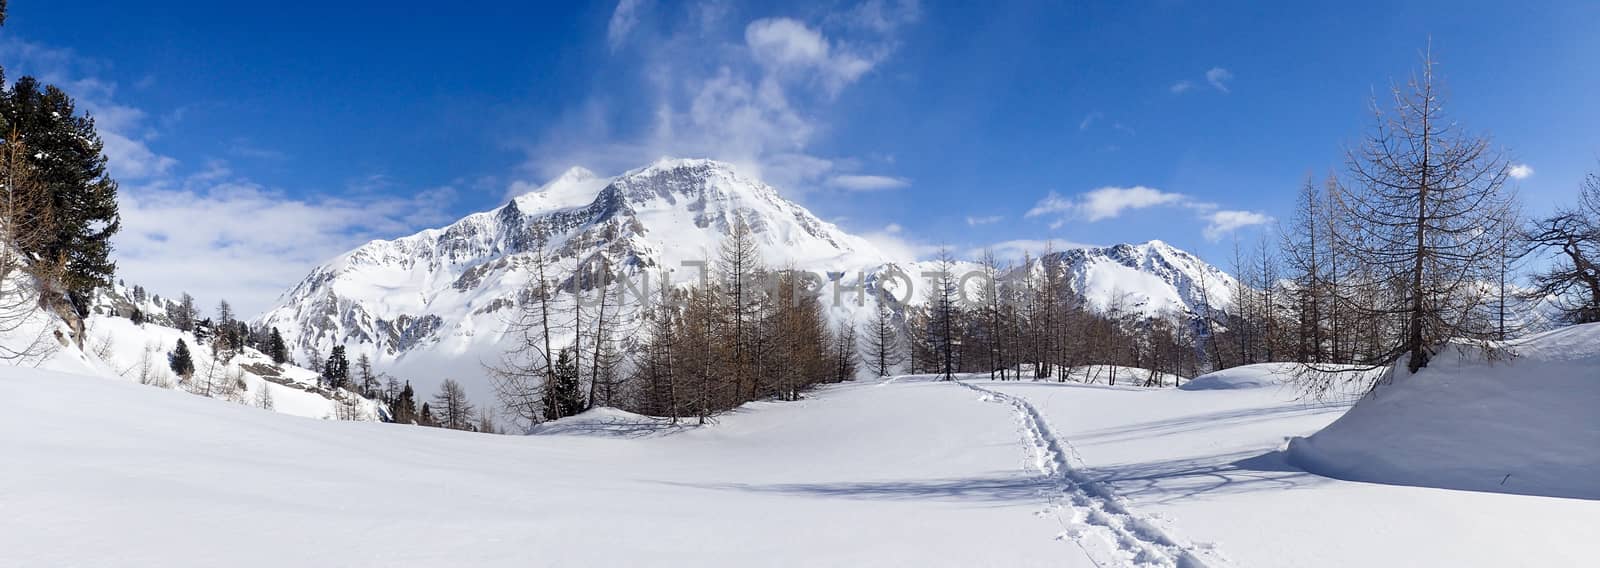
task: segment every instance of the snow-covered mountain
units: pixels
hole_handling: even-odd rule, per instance
[[[371,356],[377,365],[428,388],[441,379],[482,376],[483,365],[498,362],[512,340],[505,337],[517,299],[528,281],[540,239],[559,278],[581,264],[601,260],[642,282],[641,273],[651,274],[651,286],[659,286],[663,269],[679,284],[699,278],[700,271],[683,263],[715,260],[719,244],[739,220],[749,224],[761,258],[768,266],[791,266],[821,274],[844,273],[847,286],[861,273],[871,282],[892,265],[916,277],[929,263],[890,257],[869,242],[822,220],[759,180],[744,176],[723,162],[670,158],[607,180],[579,168],[494,210],[472,214],[451,225],[392,240],[373,241],[316,268],[258,321],[280,329],[300,360],[324,356],[335,344]],[[1194,256],[1157,241],[1142,244],[1062,251],[1054,256],[1071,276],[1072,286],[1098,308],[1108,307],[1114,297],[1125,296],[1124,307],[1151,313],[1191,311],[1201,300],[1199,281],[1206,280],[1212,306],[1225,307],[1234,280]],[[847,318],[856,308],[834,308],[834,318]]]
[[[1091,309],[1104,311],[1119,303],[1121,309],[1152,315],[1167,313],[1201,315],[1203,305],[1215,312],[1226,312],[1232,305],[1232,298],[1237,282],[1232,276],[1194,255],[1159,240],[1153,240],[1142,244],[1120,244],[1106,247],[1070,249],[1053,253],[1038,260],[1035,264],[1053,261],[1066,270],[1071,288],[1086,301]]]
[[[719,243],[740,220],[749,225],[762,260],[773,266],[792,265],[819,272],[873,270],[891,260],[865,239],[848,234],[780,195],[774,187],[737,173],[730,165],[714,161],[670,159],[607,180],[582,169],[571,170],[545,186],[490,211],[473,214],[453,224],[393,240],[373,241],[317,267],[259,320],[280,329],[302,359],[343,344],[354,353],[368,353],[380,365],[421,381],[481,372],[478,363],[496,362],[504,350],[503,338],[517,298],[527,282],[540,239],[554,270],[565,275],[580,264],[601,260],[629,275],[648,273],[657,287],[664,269],[677,283],[699,278],[699,270],[683,263],[715,260]]]

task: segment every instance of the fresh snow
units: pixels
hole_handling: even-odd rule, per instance
[[[1336,422],[1310,437],[1293,440],[1289,455],[1296,465],[1328,476],[1356,480],[1534,495],[1600,499],[1600,324],[1586,324],[1542,333],[1498,346],[1502,360],[1487,362],[1481,347],[1457,343],[1434,357],[1428,366],[1413,376],[1400,368],[1391,382],[1381,385]]]
[[[1275,384],[1272,366],[1253,366],[1231,374],[1255,376],[1256,388],[1201,390],[991,380],[980,374],[947,383],[916,375],[824,387],[798,403],[757,402],[701,426],[602,409],[546,425],[533,436],[495,436],[398,425],[307,420],[121,381],[27,369],[0,367],[0,433],[0,550],[16,565],[369,565],[403,563],[462,565],[687,565],[1121,566],[1582,565],[1592,556],[1580,544],[1600,529],[1600,501],[1342,481],[1301,471],[1284,455],[1285,440],[1317,432],[1350,408],[1345,403],[1307,403],[1292,385]],[[1559,351],[1596,345],[1588,329],[1522,345],[1523,359],[1554,371]],[[1592,360],[1577,357],[1562,372],[1592,370]],[[1573,382],[1541,381],[1529,388],[1570,387]]]
[[[299,419],[136,384],[13,368],[0,368],[0,398],[8,402],[0,421],[0,544],[4,562],[24,566],[81,565],[179,566],[416,565],[486,566],[701,565],[1093,566],[1079,549],[1055,539],[1057,528],[1039,519],[1050,483],[1037,477],[1007,408],[979,402],[972,392],[954,385],[912,380],[881,389],[864,382],[828,388],[799,403],[753,403],[710,424],[663,436],[496,436],[408,426]]]
[[[1068,383],[992,382],[985,377],[966,382],[1028,403],[1075,470],[1068,477],[1060,511],[1051,516],[1068,519],[1067,530],[1090,539],[1106,533],[1092,512],[1107,500],[1128,514],[1110,515],[1114,521],[1157,528],[1156,538],[1134,538],[1123,553],[1149,546],[1166,555],[1195,554],[1212,566],[1568,566],[1591,564],[1593,556],[1579,545],[1600,531],[1600,501],[1524,496],[1344,481],[1305,472],[1288,461],[1282,451],[1288,438],[1314,433],[1347,411],[1347,404],[1305,401],[1293,385],[1224,390],[1138,389]],[[1566,438],[1551,437],[1542,445],[1578,451]],[[1079,493],[1110,496],[1081,507]],[[1163,535],[1172,545],[1155,546]]]

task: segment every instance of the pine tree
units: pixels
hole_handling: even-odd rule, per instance
[[[143,311],[135,307],[130,315],[130,321],[137,326],[142,326],[145,322],[145,317]]]
[[[399,390],[390,403],[391,420],[396,423],[405,424],[417,424],[419,420],[418,410],[416,406],[415,393],[410,383],[406,381],[403,387]]]
[[[435,419],[428,403],[423,402],[417,416],[417,424],[422,426],[435,427],[439,425]]]
[[[344,345],[335,345],[327,361],[323,366],[321,380],[330,389],[336,389],[346,387],[349,377],[349,363],[346,357],[346,351]]]
[[[288,361],[288,349],[278,329],[275,327],[271,330],[269,350],[269,354],[273,362],[278,365],[282,365]]]
[[[579,375],[579,370],[575,348],[570,347],[560,350],[554,369],[554,382],[544,388],[544,419],[553,420],[575,415],[582,412],[585,408]]]
[[[35,186],[47,196],[53,214],[48,226],[26,228],[48,234],[29,254],[59,262],[62,268],[61,280],[68,299],[80,315],[87,315],[89,299],[94,289],[111,285],[116,263],[110,260],[111,238],[120,228],[116,197],[118,184],[106,172],[107,159],[92,118],[80,114],[70,96],[55,86],[42,86],[33,77],[22,77],[0,99],[0,114],[7,126],[21,133],[31,149],[38,182]]]
[[[183,340],[179,339],[173,352],[169,353],[169,367],[175,375],[186,378],[192,376],[194,370],[194,366],[189,349]]]

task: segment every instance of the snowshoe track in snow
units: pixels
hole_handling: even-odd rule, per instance
[[[1035,468],[1054,483],[1056,489],[1047,496],[1059,520],[1067,527],[1059,537],[1076,542],[1097,565],[1186,568],[1230,565],[1213,547],[1185,542],[1170,535],[1151,520],[1128,510],[1123,499],[1073,465],[1072,461],[1082,462],[1068,443],[1054,434],[1038,409],[1024,399],[957,380],[962,386],[980,393],[983,400],[1007,404],[1013,407],[1023,435],[1032,453]]]

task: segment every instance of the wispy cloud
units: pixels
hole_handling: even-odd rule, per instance
[[[998,215],[994,215],[990,216],[970,216],[966,217],[966,223],[970,226],[978,226],[996,223],[1003,220],[1005,217]]]
[[[1531,177],[1535,172],[1533,168],[1526,164],[1519,163],[1511,165],[1508,171],[1508,175],[1512,178],[1519,180],[1525,179]]]
[[[119,180],[139,180],[165,175],[178,166],[178,160],[150,149],[149,141],[159,136],[158,125],[152,126],[144,110],[116,102],[117,84],[100,76],[107,64],[98,60],[82,57],[69,49],[57,48],[17,39],[13,37],[0,38],[0,63],[15,76],[26,74],[34,76],[44,83],[58,85],[73,95],[80,109],[95,117],[97,130],[102,140],[109,171]]]
[[[419,226],[442,223],[448,218],[447,207],[456,193],[449,187],[434,188],[409,197],[372,196],[363,198],[312,197],[296,198],[231,174],[222,163],[214,163],[209,170],[144,186],[125,186],[118,199],[123,228],[114,238],[121,277],[167,295],[187,291],[208,302],[226,298],[247,315],[266,309],[272,300],[319,263],[372,239],[404,234]]]
[[[640,13],[647,0],[620,0],[614,10],[607,26],[607,41],[611,50],[615,51],[621,48],[634,28],[639,23]]]
[[[1205,72],[1204,77],[1205,83],[1217,91],[1226,94],[1231,93],[1230,82],[1234,79],[1234,75],[1230,70],[1220,67],[1213,67]],[[1184,79],[1176,82],[1169,86],[1169,92],[1176,95],[1189,92],[1200,86],[1195,80]]]
[[[1218,67],[1214,67],[1206,72],[1205,76],[1207,83],[1217,90],[1225,94],[1230,92],[1228,84],[1234,77],[1231,71],[1224,68]]]
[[[1123,188],[1109,186],[1092,190],[1072,199],[1051,192],[1026,213],[1025,218],[1057,213],[1071,213],[1090,222],[1118,217],[1125,211],[1181,202],[1187,199],[1184,195],[1141,186]]]
[[[649,5],[625,0],[613,12],[607,38],[623,68],[635,70],[645,101],[620,100],[614,89],[599,90],[528,146],[527,177],[543,180],[578,164],[603,173],[615,173],[664,156],[707,157],[731,162],[741,170],[794,193],[824,187],[837,178],[840,189],[894,185],[859,172],[862,161],[848,156],[817,156],[810,149],[818,133],[826,129],[825,112],[842,92],[869,76],[897,51],[901,29],[920,18],[917,2],[870,0],[845,9],[813,14],[805,18],[771,17],[729,23],[729,10],[703,2],[685,6]],[[636,107],[653,108],[650,122],[636,125]]]
[[[1223,235],[1247,226],[1269,223],[1273,219],[1263,213],[1239,210],[1222,210],[1218,204],[1196,199],[1183,193],[1169,192],[1143,186],[1121,187],[1107,186],[1070,197],[1051,191],[1024,214],[1025,218],[1054,217],[1050,227],[1054,229],[1064,225],[1068,220],[1075,219],[1091,223],[1120,217],[1127,212],[1165,206],[1179,207],[1193,211],[1199,218],[1207,223],[1202,233],[1209,240],[1215,241]]]
[[[1081,131],[1086,131],[1098,120],[1103,117],[1102,113],[1097,111],[1087,114],[1080,122],[1078,128]]]
[[[256,314],[316,265],[371,239],[406,234],[418,227],[445,222],[456,191],[449,187],[431,188],[406,198],[374,192],[375,184],[392,184],[392,180],[372,177],[357,179],[334,195],[298,196],[259,184],[231,170],[224,160],[187,165],[154,149],[150,143],[182,116],[181,107],[151,121],[149,112],[120,102],[117,83],[100,76],[105,64],[77,56],[74,52],[10,39],[0,40],[0,60],[11,73],[26,73],[69,90],[82,109],[94,115],[112,176],[120,182],[119,206],[122,228],[113,238],[119,278],[168,296],[187,291],[208,305],[225,297],[244,314]],[[281,159],[282,152],[256,146],[240,137],[221,149],[237,157]]]
[[[1259,212],[1236,210],[1217,210],[1204,215],[1209,224],[1203,229],[1203,236],[1209,241],[1216,242],[1224,236],[1244,227],[1266,224],[1272,222],[1273,218]]]
[[[903,178],[875,175],[839,175],[830,177],[827,181],[828,186],[849,191],[877,191],[903,188],[910,185],[910,181]]]

